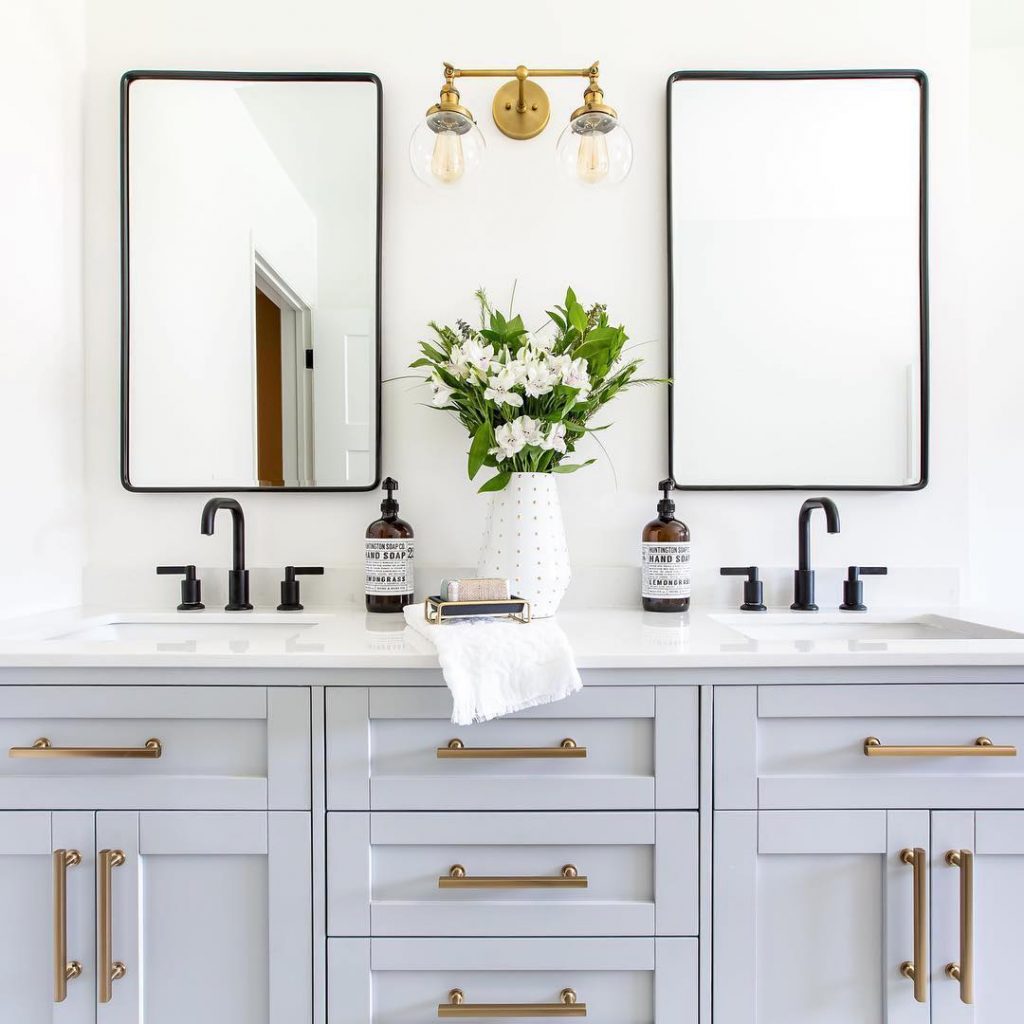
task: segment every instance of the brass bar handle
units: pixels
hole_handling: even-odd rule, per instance
[[[437,1016],[442,1018],[457,1017],[490,1018],[559,1017],[587,1017],[587,1004],[578,1002],[576,992],[570,988],[561,989],[558,1003],[466,1003],[462,989],[455,988],[449,991],[449,1002],[437,1005]]]
[[[438,878],[438,889],[524,889],[587,888],[589,884],[587,875],[579,875],[576,866],[572,864],[565,864],[558,875],[550,876],[469,876],[461,864],[452,864],[448,874]]]
[[[53,950],[54,982],[53,999],[55,1003],[63,1002],[67,995],[67,981],[80,976],[82,972],[82,964],[78,961],[67,959],[67,886],[66,878],[67,868],[81,864],[81,856],[79,851],[71,849],[56,849],[52,855],[53,883]]]
[[[461,739],[452,738],[447,745],[436,749],[436,756],[440,759],[530,759],[565,758],[587,758],[587,747],[578,746],[574,739],[568,737],[563,739],[557,747],[466,747]]]
[[[120,850],[103,849],[99,852],[98,861],[97,900],[97,950],[98,1000],[101,1004],[110,1002],[113,994],[113,981],[123,978],[126,972],[125,963],[112,960],[112,869],[121,866],[125,863],[125,853]]]
[[[960,868],[960,961],[946,964],[945,975],[959,983],[961,1002],[970,1005],[974,1003],[974,939],[973,934],[974,856],[971,850],[948,850],[945,860],[949,866]]]
[[[927,954],[927,926],[926,853],[923,848],[904,848],[899,855],[902,863],[913,866],[913,960],[903,962],[900,966],[900,974],[914,982],[914,999],[921,1003],[927,1002],[927,981],[928,977]]]
[[[885,745],[876,737],[870,736],[864,740],[863,751],[867,757],[1017,757],[1017,749],[1016,745],[996,745],[987,737],[978,737],[973,744],[954,745]]]
[[[28,747],[10,747],[9,756],[13,758],[95,758],[112,759],[119,758],[152,759],[160,758],[162,754],[162,745],[159,739],[149,738],[142,747],[54,747],[48,737],[41,737]]]

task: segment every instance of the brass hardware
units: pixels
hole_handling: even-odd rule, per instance
[[[81,856],[79,851],[71,849],[56,849],[52,855],[53,883],[53,942],[54,984],[53,1001],[57,1003],[65,1001],[67,994],[67,981],[80,976],[82,972],[81,962],[67,960],[67,900],[66,877],[67,868],[81,864]]]
[[[97,898],[97,948],[98,1002],[103,1003],[110,1002],[113,994],[113,981],[123,978],[127,970],[123,962],[112,960],[112,868],[122,866],[125,862],[125,853],[120,850],[103,849],[99,853],[98,859]]]
[[[990,739],[983,736],[977,738],[971,745],[883,745],[877,737],[870,736],[865,739],[863,748],[865,756],[874,757],[886,756],[891,757],[942,757],[965,756],[985,757],[1002,756],[1013,757],[1017,756],[1017,748],[1013,745],[994,745]]]
[[[566,888],[587,888],[589,884],[588,877],[584,875],[579,875],[575,865],[565,864],[558,875],[552,876],[468,876],[463,865],[453,864],[447,876],[438,877],[438,889],[516,889],[539,888],[543,889]]]
[[[507,599],[454,601],[443,600],[437,596],[427,597],[424,603],[425,620],[434,625],[471,614],[448,610],[472,606],[515,607],[511,610],[483,613],[499,617],[504,617],[522,623],[531,622],[532,610],[529,602],[517,597],[511,597]]]
[[[960,869],[960,927],[959,931],[960,953],[960,961],[945,965],[945,975],[960,984],[960,1001],[969,1005],[974,1003],[974,949],[973,926],[973,899],[974,895],[973,876],[974,854],[969,850],[949,850],[945,858],[947,865]]]
[[[9,756],[13,758],[101,758],[105,759],[122,758],[155,759],[162,757],[162,745],[159,739],[149,738],[142,747],[53,747],[49,738],[41,737],[29,747],[10,747]]]
[[[449,1002],[437,1005],[437,1017],[468,1017],[501,1018],[544,1017],[587,1017],[587,1004],[578,1002],[576,992],[570,988],[561,989],[558,1003],[466,1003],[463,990],[456,988],[449,991]]]
[[[899,856],[902,863],[913,866],[913,960],[903,962],[900,966],[900,974],[914,982],[914,997],[916,1001],[923,1003],[927,1001],[927,925],[926,853],[923,848],[902,848]]]
[[[446,746],[436,748],[436,758],[479,759],[536,759],[559,758],[587,758],[587,746],[579,747],[572,738],[564,738],[558,747],[466,747],[461,739],[452,738]]]

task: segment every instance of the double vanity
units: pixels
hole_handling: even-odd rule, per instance
[[[0,983],[7,1019],[20,1022],[417,1024],[445,1017],[586,1017],[599,1024],[730,1024],[1011,1021],[1017,1013],[1024,883],[1024,639],[1014,623],[964,614],[695,612],[685,619],[620,610],[563,613],[558,619],[575,649],[586,687],[575,697],[481,725],[456,728],[433,650],[399,621],[338,608],[330,612],[59,613],[10,626],[0,646],[0,885],[6,921],[0,932]]]

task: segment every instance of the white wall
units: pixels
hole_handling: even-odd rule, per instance
[[[0,439],[0,581],[0,617],[75,604],[80,600],[84,526],[82,447],[81,209],[82,81],[84,62],[84,3],[79,0],[36,0],[30,3],[0,5],[0,234]]]
[[[443,9],[410,0],[372,5],[339,4],[333,0],[296,0],[285,9],[270,0],[88,1],[86,190],[87,469],[91,580],[141,577],[167,559],[225,564],[228,540],[198,536],[201,495],[132,495],[118,484],[118,302],[117,83],[129,67],[374,70],[383,79],[385,96],[384,376],[402,375],[428,320],[471,315],[473,288],[484,283],[501,303],[518,278],[517,307],[537,321],[570,283],[585,300],[602,300],[646,348],[649,373],[664,374],[666,326],[664,91],[667,75],[678,68],[923,67],[931,79],[932,395],[934,413],[932,483],[923,493],[839,495],[843,535],[815,542],[821,565],[851,562],[967,567],[967,436],[964,413],[967,147],[969,0],[721,0],[668,0],[629,7],[607,0],[522,1],[511,18],[469,0],[453,0]],[[415,121],[436,98],[443,59],[473,64],[579,65],[600,57],[608,100],[619,109],[635,139],[634,173],[617,191],[586,193],[556,178],[553,149],[562,121],[580,101],[582,81],[551,81],[552,125],[530,144],[506,141],[489,122],[493,82],[465,81],[462,94],[488,136],[488,176],[463,193],[437,194],[418,184],[407,167],[407,145]],[[485,505],[464,476],[465,439],[456,425],[421,405],[427,395],[400,382],[384,386],[384,470],[401,481],[402,510],[416,528],[420,564],[473,564]],[[635,565],[640,529],[655,511],[656,483],[665,473],[666,399],[645,390],[622,399],[611,411],[616,427],[603,434],[618,476],[604,462],[560,482],[575,565]],[[249,551],[252,564],[312,563],[358,565],[364,527],[377,513],[378,495],[248,495]],[[697,493],[679,496],[680,514],[692,525],[700,564],[793,565],[798,494]]]

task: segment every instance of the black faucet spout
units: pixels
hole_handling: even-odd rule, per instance
[[[252,610],[252,605],[249,601],[249,573],[245,566],[245,531],[244,514],[238,501],[232,498],[216,497],[209,500],[204,507],[201,516],[201,533],[205,535],[213,535],[215,527],[215,520],[217,512],[222,509],[228,510],[232,517],[232,568],[228,574],[228,584],[229,600],[224,610],[231,611]]]
[[[810,546],[810,523],[812,511],[819,508],[825,513],[828,532],[832,534],[840,533],[840,523],[838,509],[835,503],[828,497],[819,497],[805,500],[801,507],[798,518],[798,547],[799,555],[798,568],[794,574],[794,601],[790,609],[801,611],[815,611],[819,608],[814,602],[815,578],[811,567]]]

